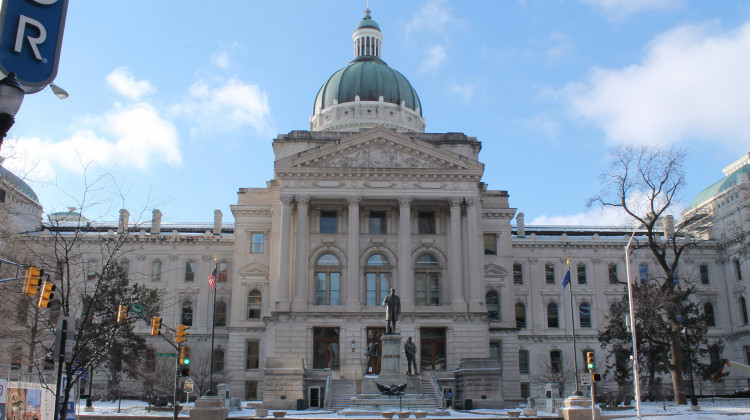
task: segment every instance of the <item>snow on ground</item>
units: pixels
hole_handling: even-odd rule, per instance
[[[703,399],[699,401],[700,411],[695,412],[690,410],[689,406],[676,406],[669,404],[646,402],[642,403],[642,419],[656,419],[662,417],[677,420],[713,420],[718,419],[729,420],[750,420],[750,399],[718,399]],[[120,405],[120,415],[165,417],[172,417],[172,411],[158,411],[147,412],[147,404],[141,401],[131,400],[123,400]],[[508,417],[508,411],[520,409],[504,409],[502,410],[476,410],[466,411],[448,410],[449,416],[427,416],[436,419],[454,418],[478,419],[490,417]],[[286,417],[312,420],[336,418],[348,419],[331,410],[309,409],[304,411],[286,410]],[[94,402],[93,412],[84,411],[85,403],[79,404],[78,413],[85,415],[102,415],[118,413],[118,402]],[[628,409],[623,408],[616,410],[602,410],[602,414],[606,418],[614,418],[632,420],[637,420],[636,408]],[[229,412],[229,417],[250,417],[255,415],[255,409],[242,409]],[[374,412],[372,416],[356,416],[357,419],[382,419],[379,413]],[[538,411],[538,417],[551,417],[555,414]],[[193,402],[184,407],[187,412],[193,407]],[[273,410],[269,410],[268,418],[272,419]],[[241,406],[246,406],[248,402],[243,402]]]

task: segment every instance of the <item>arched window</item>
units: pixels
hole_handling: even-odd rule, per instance
[[[548,328],[559,328],[558,311],[558,306],[554,303],[549,303],[547,306],[547,314]]]
[[[708,303],[704,304],[704,310],[706,325],[712,327],[716,325],[713,305],[711,303]]]
[[[522,329],[526,328],[525,305],[522,303],[516,303],[515,308],[515,312],[516,328]]]
[[[316,295],[315,305],[340,305],[340,283],[341,273],[340,260],[333,254],[327,253],[320,256],[315,267]]]
[[[579,323],[581,328],[591,328],[591,317],[590,304],[583,302],[579,307]]]
[[[486,307],[488,312],[488,316],[490,320],[500,320],[499,305],[499,295],[497,291],[491,290],[486,293],[485,298]]]
[[[377,253],[369,257],[366,263],[365,273],[366,289],[366,305],[371,306],[377,306],[381,305],[385,297],[388,295],[391,282],[391,267],[389,261],[385,255]]]
[[[247,308],[247,319],[259,319],[261,310],[262,297],[261,293],[257,290],[253,290],[248,293]]]
[[[184,301],[182,305],[181,320],[181,324],[187,326],[192,326],[193,322],[193,309],[192,302],[188,301]]]
[[[226,327],[227,323],[227,304],[222,301],[218,301],[214,309],[214,322],[215,326],[220,327]]]
[[[740,309],[742,314],[743,324],[748,324],[748,313],[747,308],[746,301],[744,297],[740,297]]]
[[[438,260],[433,254],[426,253],[421,255],[417,258],[415,274],[416,290],[416,305],[440,305],[440,269]]]

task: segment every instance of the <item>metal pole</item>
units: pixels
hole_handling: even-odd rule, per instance
[[[210,375],[209,390],[206,395],[210,395],[211,396],[216,395],[213,390],[213,376],[214,354],[215,323],[215,316],[216,294],[216,290],[218,286],[218,280],[219,276],[218,267],[218,254],[215,257],[215,265],[216,277],[213,290],[213,294],[212,319],[211,349],[210,362]]]
[[[179,387],[180,367],[180,358],[179,356],[181,348],[181,343],[177,347],[177,357],[175,358],[176,362],[175,377],[175,382],[173,404],[173,419],[178,420],[178,391]]]
[[[593,370],[589,369],[591,384],[591,390],[592,412],[592,420],[596,420],[596,413],[595,392],[595,382],[593,376]]]
[[[686,346],[686,351],[688,358],[688,364],[690,372],[691,390],[691,405],[695,407],[699,405],[698,404],[697,397],[695,396],[694,385],[693,371],[692,364],[692,358],[690,353],[690,349],[687,328],[683,327],[683,332],[685,336]]]
[[[68,322],[64,317],[61,321],[61,327],[59,333],[61,338],[59,344],[58,350],[59,352],[58,361],[57,378],[55,398],[53,419],[58,420],[60,415],[60,399],[62,384],[61,385],[63,365],[65,358],[65,349],[67,334]]]
[[[633,350],[633,367],[635,394],[636,401],[637,415],[638,420],[642,419],[641,406],[640,389],[638,365],[638,358],[635,317],[634,316],[634,307],[632,295],[632,280],[630,274],[629,250],[636,231],[644,224],[640,224],[633,232],[625,248],[626,270],[628,294],[629,310],[631,335]]]
[[[583,394],[579,388],[579,377],[577,367],[577,352],[575,330],[575,311],[573,299],[573,283],[572,279],[573,278],[569,279],[570,293],[571,318],[572,332],[573,342],[574,364],[575,382],[576,388],[572,395],[576,396],[583,396]],[[568,275],[570,275],[570,258],[567,259]]]

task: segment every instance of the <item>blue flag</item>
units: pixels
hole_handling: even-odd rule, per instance
[[[562,281],[562,287],[564,291],[566,287],[570,282],[570,270],[568,269]]]

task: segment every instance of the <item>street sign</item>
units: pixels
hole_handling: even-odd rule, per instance
[[[581,384],[584,385],[590,385],[591,383],[591,377],[589,376],[582,376],[580,379]]]
[[[190,378],[189,378],[184,381],[184,392],[188,393],[192,393],[194,388],[194,381]]]
[[[144,314],[146,311],[146,309],[144,305],[137,303],[133,304],[130,307],[133,312],[137,314]]]
[[[27,93],[34,93],[41,90],[56,78],[68,4],[68,0],[3,0],[0,9],[0,72],[7,74],[12,71]]]
[[[156,356],[159,357],[177,357],[177,353],[157,353]]]

